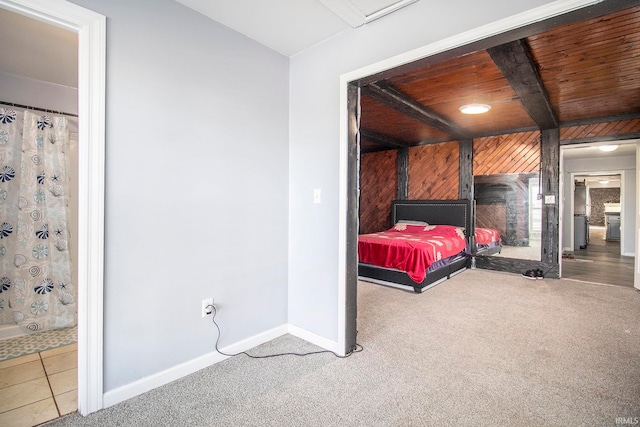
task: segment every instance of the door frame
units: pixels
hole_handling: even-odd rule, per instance
[[[348,99],[349,85],[359,80],[378,73],[431,56],[520,28],[600,2],[600,0],[569,0],[553,2],[470,30],[361,68],[341,75],[340,80],[340,135],[339,158],[338,217],[338,320],[337,324],[338,348],[344,350],[348,336],[354,336],[352,329],[356,323],[351,317],[356,315],[355,299],[348,297],[357,286],[357,278],[349,273],[358,266],[350,265],[355,261],[357,264],[357,249],[350,244],[358,235],[358,220],[357,213],[349,210],[350,183],[348,179],[359,168],[359,152],[355,159],[348,156],[358,138],[350,137],[349,126],[350,113]],[[640,263],[637,268],[640,272]]]
[[[574,211],[574,193],[575,177],[588,175],[592,176],[605,175],[620,175],[620,194],[621,216],[621,230],[624,230],[625,220],[625,215],[622,214],[626,208],[624,193],[625,193],[625,170],[612,170],[610,171],[575,171],[570,173],[570,181],[571,179],[572,190],[569,195],[569,205],[570,213],[569,217],[573,219]],[[571,247],[572,251],[575,251],[574,242],[575,231],[573,222],[570,222]],[[620,252],[618,255],[623,256],[624,242],[625,233],[621,233],[620,244]]]
[[[78,142],[79,146],[78,213],[78,276],[77,280],[78,324],[78,409],[82,416],[103,409],[103,290],[104,262],[105,134],[106,29],[106,17],[64,0],[0,0],[0,7],[31,18],[78,33],[78,117],[79,123]]]

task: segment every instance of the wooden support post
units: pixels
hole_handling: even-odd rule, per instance
[[[559,277],[559,153],[559,129],[541,130],[541,168],[540,172],[541,176],[541,188],[543,208],[542,213],[542,247],[541,260],[547,277]]]
[[[408,198],[408,148],[402,148],[397,150],[397,200],[407,200]]]
[[[467,140],[459,140],[459,199],[474,200],[473,174],[473,140],[469,139]]]
[[[359,208],[360,140],[359,125],[360,97],[360,88],[351,84],[348,87],[348,168],[347,185],[348,191],[346,244],[346,275],[345,316],[345,353],[347,354],[355,349],[356,343],[357,295],[357,269],[358,265],[357,250],[357,243],[359,216]]]

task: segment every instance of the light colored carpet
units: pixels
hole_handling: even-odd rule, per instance
[[[63,346],[73,344],[77,342],[77,327],[66,328],[30,334],[19,337],[2,340],[0,340],[0,361],[6,360]]]
[[[51,422],[49,426],[383,426],[465,426],[510,425],[519,426],[616,425],[616,417],[640,417],[640,292],[633,289],[587,284],[563,280],[528,280],[517,275],[471,269],[419,295],[367,283],[359,282],[358,340],[365,350],[345,360],[326,354],[301,358],[292,356],[254,361],[241,355],[85,418],[76,414]],[[317,348],[291,336],[284,336],[255,349],[255,353],[313,350]]]

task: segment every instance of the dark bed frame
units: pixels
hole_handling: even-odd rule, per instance
[[[400,220],[409,220],[424,221],[432,225],[451,225],[463,227],[469,243],[469,236],[473,236],[473,228],[472,201],[466,200],[437,200],[433,201],[423,200],[397,200],[392,202],[391,213],[392,226]],[[379,267],[370,264],[358,263],[358,275],[360,280],[391,286],[419,293],[442,282],[467,268],[469,261],[469,256],[461,256],[450,263],[438,269],[429,272],[422,283],[417,283],[411,280],[405,272],[398,270]],[[468,247],[472,247],[473,241]]]

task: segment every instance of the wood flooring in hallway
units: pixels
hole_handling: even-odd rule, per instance
[[[565,252],[562,261],[562,277],[564,278],[611,285],[633,287],[633,279],[634,257],[620,256],[620,241],[605,241],[605,227],[590,226],[589,243],[586,248],[572,252]],[[574,255],[573,260],[565,257],[569,254]]]

